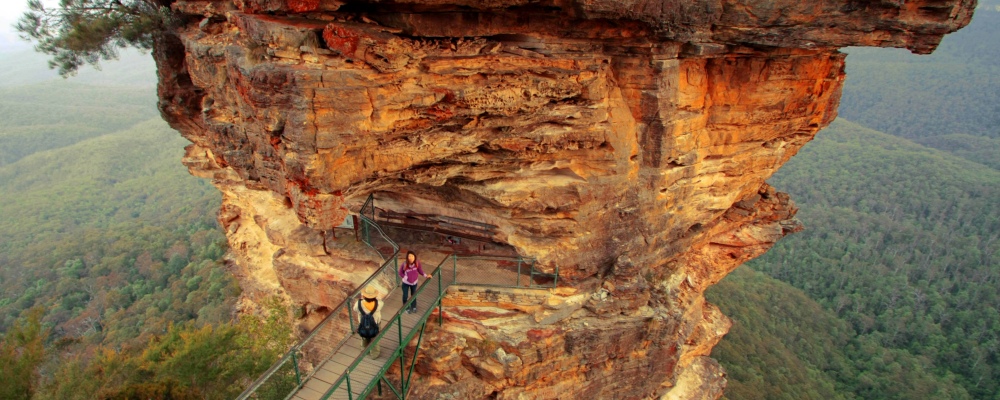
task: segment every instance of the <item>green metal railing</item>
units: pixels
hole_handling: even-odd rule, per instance
[[[314,369],[307,374],[302,364],[308,363],[314,366],[320,365],[338,351],[354,332],[355,322],[352,306],[360,296],[360,290],[370,285],[377,287],[384,293],[390,293],[399,285],[398,268],[398,247],[368,215],[374,216],[373,196],[370,196],[361,210],[360,221],[363,233],[362,241],[377,252],[383,260],[383,265],[342,302],[299,343],[294,346],[243,392],[237,399],[272,399],[277,400],[290,398],[302,383],[312,376]],[[337,340],[334,346],[329,346],[330,339]],[[319,337],[325,339],[318,342]]]
[[[416,338],[416,348],[420,348],[427,321],[437,306],[438,312],[438,325],[443,323],[442,301],[448,286],[453,284],[515,288],[540,288],[555,287],[557,283],[558,268],[552,275],[535,269],[534,259],[515,257],[467,256],[452,254],[445,257],[434,269],[430,277],[416,290],[416,294],[396,313],[373,341],[373,345],[377,345],[387,335],[396,335],[400,344],[382,366],[373,379],[369,378],[355,379],[352,375],[368,354],[364,351],[356,357],[343,374],[320,399],[325,400],[336,394],[351,400],[364,398],[377,388],[380,395],[384,382],[398,399],[405,399],[410,386],[416,360],[416,353],[407,362],[405,351],[406,345]],[[415,327],[406,333],[401,314],[427,290],[434,292],[434,299],[420,316]],[[401,374],[399,388],[385,380],[385,374],[398,359]],[[497,267],[510,270],[510,274],[497,274]],[[539,277],[548,280],[541,283],[536,282]],[[361,384],[363,388],[359,391],[355,391]],[[451,269],[445,267],[450,264]]]
[[[380,369],[375,375],[375,379],[354,379],[352,375],[367,355],[367,351],[362,351],[347,368],[343,375],[322,395],[321,400],[326,400],[335,394],[345,395],[349,399],[363,399],[375,389],[380,393],[384,381],[397,398],[404,399],[410,386],[410,382],[416,362],[416,354],[412,355],[407,366],[405,350],[407,344],[417,337],[417,348],[419,349],[423,336],[427,321],[436,307],[440,310],[446,287],[452,283],[446,280],[446,269],[442,268],[451,257],[445,257],[431,273],[431,277],[418,287],[415,293],[407,303],[391,318],[389,323],[381,329],[379,334],[372,342],[374,346],[381,342],[386,335],[396,335],[400,344],[392,353]],[[419,316],[417,324],[411,331],[405,333],[402,318],[403,312],[427,290],[436,291],[435,298],[432,302],[432,306],[425,307],[425,311]],[[385,381],[384,375],[398,358],[401,374],[401,382],[399,389]],[[442,312],[438,311],[438,325],[443,323]],[[364,388],[359,393],[352,390],[360,385]]]
[[[404,349],[417,336],[417,350],[420,346],[428,319],[436,306],[438,310],[438,323],[443,324],[441,305],[447,287],[453,284],[513,288],[555,288],[558,283],[558,266],[551,272],[539,271],[533,258],[459,255],[451,254],[445,257],[431,273],[432,277],[419,286],[411,300],[393,316],[372,343],[378,343],[387,335],[396,335],[400,344],[391,354],[373,379],[360,380],[352,377],[368,351],[363,351],[356,357],[343,374],[323,395],[322,399],[326,400],[335,394],[345,395],[349,399],[362,399],[377,388],[381,395],[384,382],[400,400],[405,398],[415,366],[416,354],[412,356],[407,370]],[[343,301],[298,344],[291,349],[267,371],[247,388],[237,399],[263,399],[288,400],[328,360],[333,357],[353,334],[355,329],[354,305],[360,297],[360,289],[373,284],[387,295],[399,287],[398,265],[399,247],[376,222],[373,196],[369,196],[359,213],[361,237],[363,242],[377,252],[384,261],[380,268]],[[437,292],[432,300],[410,332],[404,332],[401,313],[427,289]],[[401,380],[399,390],[385,379],[385,373],[398,358],[400,364]],[[356,394],[351,388],[364,387]],[[314,367],[306,371],[304,364],[310,364]],[[329,346],[330,341],[336,341],[335,346]],[[450,272],[445,266],[450,261]]]
[[[373,222],[377,219],[375,215],[376,209],[374,203],[374,193],[371,193],[359,211],[359,216],[366,218]]]
[[[361,294],[355,291],[339,305],[297,345],[290,350],[243,393],[237,399],[286,399],[294,394],[295,390],[315,372],[315,368],[307,374],[301,364],[305,362],[317,367],[337,353],[355,331],[355,320],[353,306]],[[398,279],[395,257],[383,263],[381,268],[360,286],[362,288],[372,284],[383,287],[386,292],[392,292]],[[330,339],[336,340],[336,344],[330,346]]]
[[[550,273],[539,270],[536,266],[535,258],[494,256],[462,255],[452,255],[452,280],[456,285],[488,286],[510,288],[555,288],[558,283],[558,266]]]

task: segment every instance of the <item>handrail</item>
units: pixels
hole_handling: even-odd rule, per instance
[[[290,349],[263,374],[238,396],[236,400],[244,400],[249,398],[280,370],[289,360],[293,360],[293,366],[296,377],[296,385],[292,388],[290,395],[294,394],[296,389],[316,372],[315,369],[303,379],[295,355],[302,352],[303,347],[309,344],[322,330],[329,322],[335,319],[346,309],[351,319],[351,333],[354,333],[353,316],[350,316],[351,311],[350,304],[353,299],[360,295],[361,290],[371,283],[384,272],[391,264],[393,273],[395,277],[399,246],[386,235],[384,231],[371,219],[362,213],[361,218],[362,224],[367,223],[375,228],[378,232],[393,248],[393,253],[388,256],[382,254],[379,249],[371,244],[369,235],[365,237],[365,243],[383,258],[384,262],[378,269],[353,291],[337,306],[304,338]],[[363,212],[367,206],[374,214],[373,197],[371,194],[362,209]],[[333,354],[349,339],[350,333],[342,339],[333,348]],[[331,356],[324,356],[321,361],[326,361]],[[388,290],[393,290],[398,283],[397,278],[393,287]]]
[[[398,254],[399,246],[392,240],[388,236],[383,230],[375,221],[370,219],[363,215],[360,215],[360,222],[362,226],[363,234],[362,233],[363,242],[378,253],[380,257],[382,257],[385,262],[393,257]],[[384,255],[379,249],[372,244],[370,228],[368,227],[374,228],[380,236],[392,246],[393,250],[393,254],[389,256]]]
[[[253,397],[259,390],[291,361],[293,371],[285,371],[273,389],[280,398],[288,399],[317,372],[319,368],[314,368],[307,377],[302,376],[296,355],[303,354],[303,349],[333,320],[340,317],[346,310],[350,330],[339,342],[317,360],[315,365],[319,366],[333,357],[354,333],[354,318],[351,306],[360,295],[361,290],[374,282],[389,271],[390,265],[392,278],[388,285],[388,293],[399,286],[398,263],[399,247],[375,221],[374,198],[371,194],[362,207],[359,214],[364,243],[374,250],[384,261],[380,267],[351,293],[301,341],[294,346],[246,389],[237,399],[244,400]],[[418,332],[416,328],[404,336],[401,314],[410,303],[414,302],[436,276],[438,293],[433,303],[439,308],[447,286],[455,285],[487,286],[537,289],[557,286],[559,270],[557,265],[552,274],[535,270],[535,258],[517,257],[466,255],[449,254],[437,266],[432,273],[432,278],[427,280],[415,292],[411,299],[392,317],[390,322],[372,342],[377,343],[395,323],[400,342],[389,361],[402,357],[405,344],[410,342]],[[491,282],[459,281],[458,266],[459,260],[466,261],[518,263],[514,285]],[[354,398],[350,390],[352,383],[351,374],[368,352],[362,351],[322,398],[327,399],[345,383],[348,389],[348,398]],[[392,254],[386,255],[372,243],[371,228],[391,246]],[[391,365],[388,361],[383,366],[374,380],[365,384],[362,395],[368,395]],[[445,283],[443,277],[444,265],[450,258],[452,262],[452,279]],[[425,323],[435,307],[428,307],[420,317],[418,324]],[[543,276],[552,278],[551,284],[535,284],[535,276]],[[528,285],[521,285],[522,267],[527,267]],[[443,321],[443,312],[439,311],[439,324]],[[285,397],[279,394],[287,389]],[[291,377],[294,371],[294,383]]]
[[[444,257],[431,274],[431,276],[421,284],[407,303],[391,317],[389,322],[370,343],[376,344],[395,327],[400,340],[400,346],[394,350],[393,356],[387,357],[387,360],[376,376],[382,376],[390,367],[393,360],[400,356],[406,344],[410,342],[418,332],[414,329],[404,335],[402,321],[402,314],[419,296],[428,286],[432,286],[433,281],[437,281],[438,294],[431,304],[439,304],[444,294],[442,278],[444,264],[452,255]],[[326,400],[344,384],[346,383],[348,390],[348,399],[355,398],[350,389],[352,381],[351,374],[365,358],[369,352],[363,350],[347,368],[344,373],[322,396],[320,400]],[[366,383],[358,399],[364,398],[377,384],[377,379]],[[417,321],[426,321],[435,307],[429,305]],[[439,320],[441,315],[439,311]]]
[[[350,315],[352,308],[350,306],[355,299],[360,296],[361,290],[370,284],[391,265],[393,266],[392,272],[395,274],[399,249],[398,245],[390,239],[384,233],[376,224],[372,224],[379,232],[393,247],[394,251],[392,255],[388,257],[383,256],[385,260],[382,265],[350,294],[326,317],[303,339],[298,347],[300,348],[311,342],[324,326],[340,314],[339,309],[345,307]],[[333,349],[339,349],[348,338],[344,337]],[[353,321],[353,316],[350,316],[352,334],[354,330]],[[378,252],[377,248],[366,242],[367,244]],[[367,218],[362,215],[361,220],[364,222]],[[388,289],[391,291],[396,288],[394,286]],[[322,360],[324,361],[330,357],[326,357]]]
[[[369,218],[373,223],[376,219],[375,214],[374,197],[374,193],[371,193],[359,211],[359,215],[365,217]]]
[[[252,395],[282,367],[292,356],[298,350],[297,345],[287,352],[255,381],[250,384],[236,399],[240,400],[248,399]],[[301,384],[301,382],[297,382],[296,387]]]
[[[535,268],[536,259],[532,257],[509,256],[467,255],[453,254],[453,274],[452,283],[458,285],[496,287],[529,288],[557,288],[559,269],[556,265],[553,273],[549,273],[543,272]],[[470,280],[460,276],[458,272],[461,261],[470,262],[485,262],[498,263],[505,262],[518,265],[517,266],[514,284],[507,283],[485,282],[481,279],[478,283],[475,279]],[[552,279],[551,284],[535,284],[535,278],[540,276]],[[527,278],[527,284],[521,284],[521,279],[522,275]]]

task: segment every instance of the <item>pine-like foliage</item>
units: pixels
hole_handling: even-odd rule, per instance
[[[155,37],[167,27],[172,19],[169,8],[157,4],[155,0],[61,0],[57,7],[45,7],[40,0],[28,0],[29,11],[25,12],[15,26],[22,39],[36,42],[36,50],[52,57],[49,63],[50,68],[57,68],[62,76],[71,76],[86,63],[97,67],[100,61],[115,59],[119,49],[130,47],[147,50],[152,48]]]

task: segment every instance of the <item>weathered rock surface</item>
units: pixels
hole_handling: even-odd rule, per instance
[[[310,314],[334,306],[375,268],[376,261],[331,243],[332,228],[373,191],[386,209],[474,219],[498,226],[497,239],[551,271],[558,265],[563,289],[535,308],[459,304],[447,325],[430,339],[438,350],[425,356],[416,393],[425,398],[715,398],[724,386],[724,373],[707,355],[728,329],[729,321],[703,299],[702,292],[740,264],[767,251],[782,236],[798,229],[791,200],[763,182],[835,117],[844,75],[841,45],[902,46],[921,53],[931,52],[943,35],[969,23],[975,0],[668,1],[664,0],[409,0],[385,1],[289,0],[174,0],[172,6],[185,22],[157,44],[162,115],[191,142],[185,161],[194,174],[211,178],[225,195],[221,219],[229,237],[235,271],[244,286],[246,305],[278,293]]]

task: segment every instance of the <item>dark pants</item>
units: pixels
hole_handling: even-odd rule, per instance
[[[415,295],[417,284],[411,285],[404,283],[402,283],[403,304],[405,308],[408,299],[409,300],[410,296]],[[409,310],[416,311],[416,298],[410,307]]]

